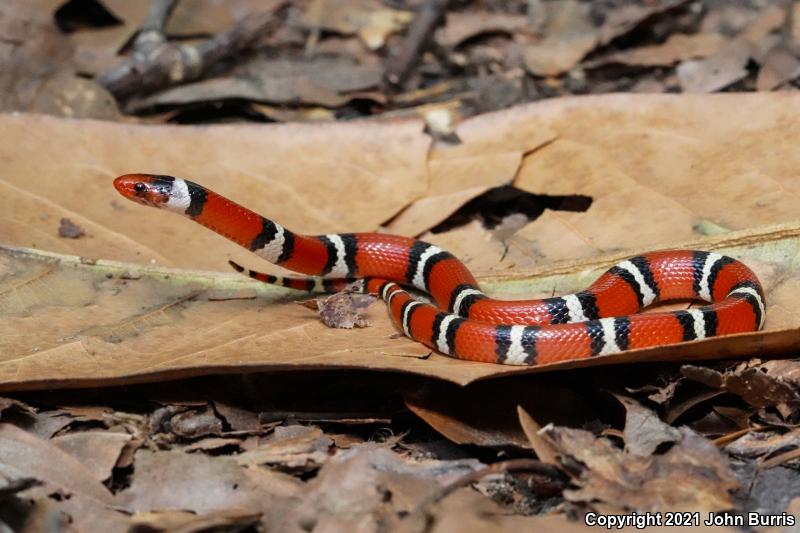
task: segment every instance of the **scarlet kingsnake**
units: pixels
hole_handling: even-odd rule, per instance
[[[387,304],[394,322],[406,335],[437,351],[460,359],[518,365],[534,365],[616,353],[627,350],[757,330],[764,326],[765,302],[761,285],[751,270],[736,259],[705,251],[675,250],[654,252],[630,258],[611,268],[584,291],[560,297],[520,301],[503,301],[486,297],[467,268],[451,254],[431,244],[406,237],[375,233],[355,233],[314,236],[299,235],[191,181],[160,175],[130,174],[117,178],[113,184],[123,196],[138,203],[172,211],[188,217],[278,265],[314,278],[284,278],[248,271],[252,278],[301,290],[338,291],[354,278],[365,278],[365,291],[379,295]],[[692,298],[714,303],[681,311],[636,314],[643,308],[660,301]],[[402,289],[401,284],[428,293],[437,305],[426,304]],[[239,272],[244,268],[232,263]]]

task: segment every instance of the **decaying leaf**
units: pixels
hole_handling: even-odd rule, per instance
[[[237,406],[218,401],[213,403],[215,411],[219,414],[230,429],[235,432],[250,431],[257,431],[261,428],[261,424],[259,420],[258,414],[250,410],[241,408]]]
[[[800,362],[792,360],[777,360],[762,362],[755,359],[741,364],[730,370],[722,372],[709,368],[686,365],[681,368],[682,375],[716,389],[720,389],[737,395],[754,407],[776,406],[784,416],[794,416],[800,403]]]
[[[240,467],[233,458],[223,457],[212,458],[201,454],[187,454],[182,451],[155,452],[141,450],[136,453],[136,473],[129,488],[117,494],[116,503],[133,512],[143,512],[157,510],[188,510],[199,513],[236,508],[252,513],[268,512],[288,503],[298,494],[300,482],[279,473],[263,469],[250,469]]]
[[[779,45],[772,48],[768,51],[758,74],[756,85],[757,90],[773,90],[794,79],[800,75],[800,59],[790,50],[786,46]]]
[[[527,29],[529,25],[527,17],[521,15],[476,11],[452,11],[447,14],[445,25],[436,33],[436,42],[443,46],[455,47],[467,40],[483,34],[500,33],[513,34]]]
[[[79,238],[85,236],[85,231],[81,227],[77,225],[68,218],[61,218],[59,226],[58,233],[60,237],[71,238]]]
[[[171,36],[190,37],[200,35],[215,35],[228,29],[238,21],[257,12],[273,12],[286,2],[282,0],[227,0],[221,3],[207,0],[194,0],[189,2],[178,2],[167,22],[165,30]],[[114,0],[112,3],[114,11],[125,9],[130,12],[135,6],[122,6],[122,4],[131,4],[123,0]]]
[[[711,391],[705,390],[690,395],[690,396],[679,401],[670,402],[670,403],[667,409],[665,418],[666,422],[672,424],[677,420],[685,413],[697,405],[716,397],[723,393],[720,391]]]
[[[628,33],[649,18],[687,3],[687,0],[670,0],[644,5],[628,4],[609,11],[601,27],[596,27],[591,20],[590,5],[572,0],[558,0],[545,3],[546,23],[542,31],[546,37],[540,42],[527,47],[525,51],[525,66],[533,74],[548,76],[556,76],[568,71],[578,64],[583,57],[598,46],[607,44],[613,40]]]
[[[703,60],[685,61],[678,66],[676,72],[685,93],[708,93],[720,90],[744,78],[748,73],[745,67],[752,54],[751,46],[748,41],[739,40],[730,43],[713,56]]]
[[[695,93],[712,92],[726,87],[744,78],[747,74],[746,65],[751,58],[761,60],[762,49],[765,45],[765,37],[781,24],[784,14],[783,8],[777,5],[773,5],[763,10],[736,38],[723,46],[714,54],[704,59],[683,62],[678,67],[676,72],[684,92]]]
[[[177,531],[196,532],[214,530],[245,530],[249,528],[255,528],[261,520],[261,514],[245,510],[231,509],[217,511],[198,516],[197,514],[187,511],[150,511],[134,513],[131,519],[133,528],[137,530],[162,531]]]
[[[545,3],[547,13],[546,24],[542,32],[547,36],[540,42],[525,49],[525,65],[528,71],[534,74],[545,76],[555,76],[567,71],[577,64],[586,54],[598,45],[598,32],[590,18],[588,4],[572,0],[559,0]]]
[[[211,407],[207,407],[201,411],[187,410],[180,412],[171,417],[169,421],[169,427],[173,433],[180,437],[187,438],[195,438],[221,434],[223,429],[222,422],[216,415],[214,411]]]
[[[245,465],[279,464],[285,468],[305,470],[314,470],[327,461],[329,457],[329,450],[334,442],[317,427],[297,425],[276,427],[273,434],[262,442],[255,448],[238,455],[236,459],[238,464]]]
[[[681,434],[679,430],[661,421],[655,413],[631,398],[617,394],[613,396],[625,407],[626,413],[624,432],[625,448],[626,452],[636,456],[645,457],[651,456],[659,446],[665,443],[672,443],[681,439]]]
[[[0,507],[0,525],[8,524],[11,531],[23,533],[44,531],[51,528],[60,531],[128,531],[131,525],[129,515],[108,505],[102,503],[90,497],[72,493],[57,492],[44,495],[40,487],[34,487],[16,498],[5,502]]]
[[[241,449],[244,444],[243,439],[233,437],[229,438],[219,437],[209,437],[205,438],[201,438],[182,448],[186,452],[195,452],[199,451],[206,452],[220,451],[227,448],[234,449]]]
[[[596,437],[588,431],[548,426],[542,431],[563,457],[579,462],[581,472],[572,479],[579,489],[564,491],[564,496],[571,501],[588,503],[598,501],[618,509],[625,508],[643,511],[693,511],[706,512],[728,510],[734,507],[730,492],[739,487],[739,483],[730,468],[727,460],[712,443],[686,428],[680,428],[680,440],[663,454],[644,457],[623,452],[606,439]]]
[[[318,311],[321,319],[328,327],[350,329],[355,327],[362,328],[369,326],[364,313],[369,306],[375,302],[375,296],[366,294],[360,294],[348,291],[343,291],[324,298],[318,298],[316,302]]]
[[[613,63],[635,66],[668,66],[680,61],[704,58],[717,52],[726,41],[721,35],[714,33],[699,33],[691,35],[675,34],[671,36],[664,42],[659,44],[634,48],[613,53],[603,57],[589,64],[592,68]]]
[[[325,0],[315,0],[308,3],[303,14],[303,23],[313,29],[324,29],[344,34],[358,34],[368,47],[375,49],[379,48],[384,44],[386,37],[392,33],[401,29],[410,22],[413,13],[388,8],[380,3],[373,0],[364,0],[352,1],[342,4]]]
[[[71,433],[53,438],[51,442],[67,453],[80,461],[91,472],[95,479],[102,482],[110,477],[123,449],[131,440],[131,436],[124,433],[97,431],[84,431]]]
[[[713,409],[704,415],[699,419],[687,424],[690,428],[699,434],[707,438],[716,437],[723,440],[736,438],[733,435],[737,435],[746,430],[730,419],[720,414]],[[720,440],[715,440],[715,443],[720,444]]]
[[[9,411],[5,416],[7,417],[11,412],[15,412],[32,417],[36,415],[36,410],[32,407],[18,400],[12,399],[13,398],[0,397],[0,420],[4,419],[4,412]]]
[[[58,75],[44,82],[32,104],[30,111],[69,118],[88,118],[106,120],[113,120],[121,118],[117,105],[112,95],[104,88],[96,82],[72,75]]]
[[[581,520],[576,520],[566,514],[557,511],[529,516],[508,513],[508,508],[484,497],[471,488],[466,487],[457,490],[444,499],[425,510],[425,514],[420,521],[410,523],[409,519],[405,520],[398,531],[402,533],[417,533],[422,530],[432,533],[481,533],[489,531],[496,533],[517,533],[521,531],[549,531],[561,533],[578,533],[587,529]]]
[[[403,516],[413,509],[418,502],[441,486],[477,469],[482,465],[477,460],[429,461],[421,463],[404,460],[384,447],[372,444],[367,444],[340,453],[323,467],[318,475],[309,483],[306,497],[297,510],[297,524],[314,525],[322,530],[353,530],[363,527],[368,532],[381,524],[398,526],[398,516]]]
[[[134,109],[148,109],[155,106],[180,105],[229,99],[241,99],[272,103],[294,103],[317,104],[333,107],[344,104],[351,98],[345,94],[374,88],[381,79],[382,69],[378,66],[356,64],[344,58],[322,58],[300,62],[275,59],[256,59],[242,66],[228,76],[200,81],[169,89],[133,103]]]
[[[112,498],[110,492],[97,480],[89,469],[76,459],[60,449],[54,444],[40,439],[29,433],[10,424],[0,423],[0,475],[13,479],[32,477],[44,483],[49,490],[60,490],[89,498],[104,504],[110,504]]]
[[[518,406],[517,410],[521,426],[532,447],[538,458],[543,462],[556,465],[558,463],[556,451],[547,440],[540,435],[541,427],[524,409]]]
[[[772,431],[752,431],[730,443],[725,446],[725,451],[729,453],[743,457],[764,457],[784,450],[800,448],[800,429],[794,429],[785,433],[781,433]]]
[[[3,8],[0,12],[0,63],[3,67],[0,73],[0,109],[4,111],[16,111],[29,108],[43,83],[71,67],[72,48],[68,38],[58,31],[50,13],[44,8],[23,0],[10,0],[3,3]]]
[[[600,30],[599,40],[601,44],[608,44],[613,40],[626,34],[634,29],[644,22],[653,17],[688,4],[689,0],[665,0],[660,2],[648,3],[636,3],[624,4],[617,8],[609,11]]]

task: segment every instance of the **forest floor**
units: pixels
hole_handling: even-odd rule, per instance
[[[776,335],[713,345],[702,358],[739,355],[722,361],[675,360],[505,375],[456,361],[418,370],[441,356],[403,346],[396,363],[363,363],[355,356],[326,368],[327,361],[254,373],[232,363],[247,354],[231,347],[224,374],[189,365],[176,374],[135,374],[110,354],[108,380],[67,364],[74,381],[59,383],[59,358],[28,369],[14,365],[42,349],[31,340],[0,341],[0,520],[0,531],[460,531],[576,530],[626,518],[629,531],[649,517],[649,525],[693,527],[716,515],[727,530],[787,531],[800,514],[800,358],[763,358],[758,346],[776,351],[798,320],[785,304],[770,317]],[[37,162],[61,170],[50,177],[11,178],[13,165],[29,165],[59,139],[90,140],[98,153],[114,143],[147,162],[162,141],[143,138],[165,125],[228,125],[224,135],[255,144],[245,124],[275,127],[275,143],[337,143],[312,136],[332,124],[353,123],[354,139],[373,135],[372,125],[418,124],[396,138],[398,168],[415,153],[429,163],[455,145],[475,159],[478,146],[492,158],[442,170],[439,192],[415,193],[411,173],[392,177],[402,197],[377,199],[367,227],[422,237],[466,251],[469,266],[489,276],[559,264],[569,253],[587,253],[581,236],[606,223],[599,214],[559,242],[562,251],[548,249],[542,228],[553,228],[552,213],[580,214],[605,205],[603,196],[581,190],[579,177],[539,181],[521,172],[523,158],[567,135],[529,130],[512,158],[458,125],[483,117],[523,115],[548,98],[584,119],[585,133],[618,145],[613,131],[629,110],[670,124],[674,104],[645,98],[662,93],[684,95],[698,116],[676,127],[676,140],[698,124],[726,120],[740,104],[705,105],[707,93],[795,93],[800,79],[799,24],[794,2],[691,0],[406,0],[237,0],[233,1],[11,0],[0,5],[0,125],[2,180],[17,206],[28,206],[23,190],[57,188],[80,163]],[[9,224],[3,244],[104,259],[136,261],[82,219],[63,217],[59,228],[20,207],[17,215],[48,228],[49,236]],[[11,339],[28,313],[43,313],[41,299],[20,292],[21,280],[37,268],[8,247],[0,256],[0,312],[10,319],[0,332]],[[172,234],[152,227],[123,234],[164,254],[158,265],[212,269],[225,262],[199,241],[170,251]],[[260,307],[225,296],[207,297],[214,309],[193,308],[193,291],[173,314],[105,339],[110,350],[193,312],[210,317],[223,305],[250,305],[242,317],[270,328]],[[786,106],[778,99],[754,106],[753,122],[774,122],[775,161],[793,149],[777,142],[798,124],[779,125]],[[752,218],[723,227],[711,219],[688,225],[683,241],[790,219]],[[616,99],[606,115],[562,97],[624,93],[634,99]],[[769,190],[774,213],[792,213],[792,185]],[[187,167],[215,164],[192,152],[194,132],[180,139]],[[124,218],[143,214],[107,201],[93,206],[83,211],[104,210]],[[465,183],[465,176],[503,167],[493,182]],[[357,224],[359,199],[352,193],[338,204]],[[363,334],[391,345],[388,321]],[[627,199],[614,212],[647,213],[652,207]],[[790,302],[800,287],[771,291],[773,301]],[[109,275],[120,292],[141,274]],[[55,311],[38,322],[42,340],[59,317]],[[313,312],[289,302],[282,307],[285,318]],[[596,249],[611,254],[640,245],[629,241]],[[329,204],[312,202],[316,222],[326,219]],[[796,279],[790,257],[786,269],[768,279]],[[739,201],[758,194],[742,179]],[[703,156],[726,162],[709,141]],[[159,354],[164,337],[152,337],[147,349]],[[332,186],[361,191],[355,178]],[[326,183],[306,182],[308,199]],[[724,168],[748,168],[749,155]],[[66,334],[54,335],[53,347],[65,348]],[[344,351],[349,341],[339,335],[332,345]],[[444,213],[436,219],[418,215],[424,209]],[[169,335],[192,336],[191,324]],[[66,277],[50,286],[75,287]],[[800,243],[794,232],[781,246]]]

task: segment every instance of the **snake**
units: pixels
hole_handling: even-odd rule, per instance
[[[195,182],[170,176],[151,174],[126,174],[114,179],[114,187],[122,196],[137,203],[180,214],[244,247],[269,262],[307,277],[280,277],[249,270],[231,261],[233,267],[259,281],[307,291],[330,292],[343,289],[351,280],[362,279],[363,291],[383,299],[397,328],[408,337],[439,353],[463,360],[513,365],[540,365],[608,355],[638,349],[761,330],[765,319],[765,295],[757,276],[741,261],[713,252],[694,250],[661,250],[630,257],[607,270],[584,291],[557,297],[511,301],[492,298],[482,291],[475,277],[461,261],[438,246],[409,237],[382,233],[340,233],[311,236],[299,234]],[[702,300],[706,305],[678,310],[641,313],[644,308],[668,300]],[[413,293],[423,293],[427,301]]]

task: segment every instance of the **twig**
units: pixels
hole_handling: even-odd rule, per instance
[[[429,41],[433,31],[441,21],[449,4],[449,0],[429,0],[422,3],[422,6],[409,26],[405,39],[400,46],[400,50],[392,57],[387,60],[384,77],[391,85],[398,86],[404,81],[419,58],[422,51]]]
[[[789,461],[800,458],[800,448],[797,448],[784,452],[764,461],[758,466],[758,470],[764,470],[776,467]]]
[[[564,474],[555,467],[534,459],[513,459],[492,464],[483,469],[474,471],[461,477],[425,498],[409,513],[408,517],[418,517],[432,505],[440,501],[458,489],[476,482],[488,475],[516,471],[525,471],[534,472],[558,480],[565,480]]]
[[[169,17],[177,4],[177,0],[153,0],[148,11],[147,16],[142,25],[135,41],[133,45],[134,53],[144,58],[166,41],[164,28]]]
[[[135,53],[129,62],[99,77],[98,81],[108,89],[117,99],[122,100],[135,94],[144,95],[175,85],[198,79],[207,72],[210,67],[253,46],[258,38],[277,25],[278,19],[272,12],[255,14],[244,19],[230,30],[197,45],[182,45],[166,42],[157,43],[153,48],[148,48],[153,37],[149,37],[141,46],[148,50],[146,54],[139,52]],[[163,10],[157,14],[165,20],[168,12]],[[152,14],[154,23],[156,15]]]
[[[770,429],[770,426],[757,426],[750,428],[750,427],[735,431],[712,440],[713,444],[718,447],[723,447],[739,438],[752,432],[758,432]]]

